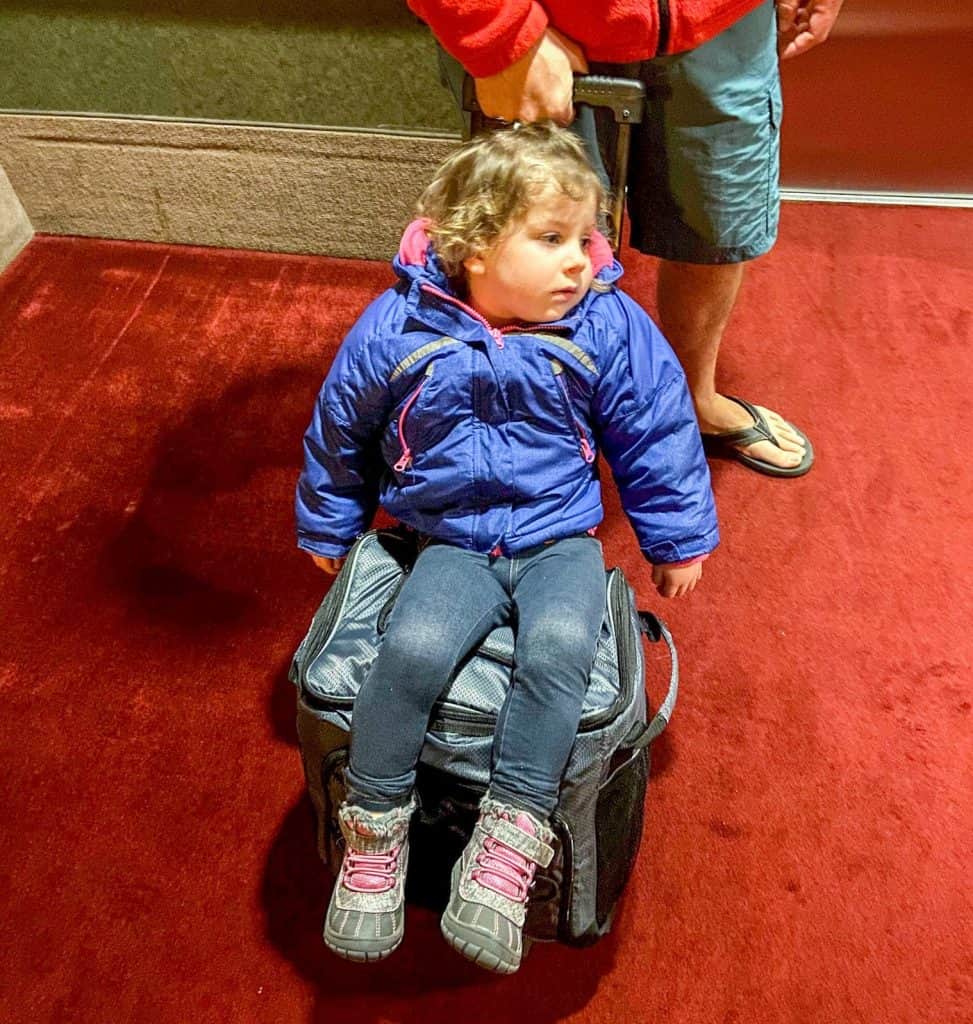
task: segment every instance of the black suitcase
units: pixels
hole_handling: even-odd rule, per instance
[[[556,837],[554,861],[536,876],[525,927],[526,937],[584,946],[606,933],[639,849],[649,765],[649,743],[665,729],[678,696],[678,662],[670,634],[658,618],[636,610],[633,594],[620,568],[608,570],[606,610],[577,737],[562,782],[559,804],[550,822]],[[317,820],[319,853],[333,875],[338,873],[344,848],[336,813],[342,801],[354,698],[376,654],[390,611],[418,551],[414,533],[398,528],[370,531],[357,541],[293,657],[290,677],[298,688],[297,721],[305,777]],[[450,870],[472,833],[480,799],[488,786],[495,719],[510,683],[514,645],[513,631],[506,625],[493,631],[453,679],[434,709],[418,769],[417,788],[420,808],[411,825],[408,894],[412,900],[441,910],[447,902]],[[667,686],[666,697],[649,719],[644,681],[647,660],[658,687]],[[644,658],[641,638],[665,642],[670,657]]]

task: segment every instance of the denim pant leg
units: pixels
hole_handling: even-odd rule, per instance
[[[494,745],[494,765],[489,792],[496,799],[528,810],[545,820],[557,804],[561,778],[574,742],[605,609],[606,577],[600,542],[590,537],[563,539],[527,559],[512,559],[513,595],[516,630],[515,668],[511,688],[499,718]]]
[[[385,810],[407,803],[415,782],[415,771],[433,705],[452,677],[458,663],[509,615],[510,602],[504,587],[492,570],[490,557],[446,545],[433,543],[421,552],[398,597],[377,657],[355,701],[347,782],[349,802],[373,810]]]

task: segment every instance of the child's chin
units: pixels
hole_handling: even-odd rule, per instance
[[[563,319],[569,315],[578,304],[578,300],[574,300],[557,303],[550,306],[543,317],[543,321],[555,321]]]

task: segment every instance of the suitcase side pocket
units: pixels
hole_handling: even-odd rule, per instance
[[[647,746],[619,748],[613,759],[613,768],[599,790],[596,806],[596,920],[600,929],[606,928],[632,871],[641,840],[644,817],[644,800],[648,777],[649,752]]]

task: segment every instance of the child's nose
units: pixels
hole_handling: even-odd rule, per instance
[[[587,254],[581,243],[570,246],[565,259],[565,268],[572,271],[577,271],[581,269],[586,265],[588,258]]]

